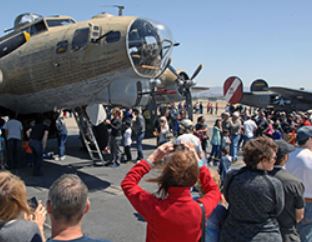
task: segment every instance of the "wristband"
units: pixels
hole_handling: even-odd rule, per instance
[[[200,168],[204,166],[205,163],[202,159],[198,161],[198,167]]]
[[[151,160],[147,159],[146,158],[146,162],[151,166],[153,165],[153,162]]]

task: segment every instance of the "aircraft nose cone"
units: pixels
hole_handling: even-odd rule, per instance
[[[148,78],[154,78],[161,74],[165,69],[168,65],[173,46],[172,36],[170,31],[165,25],[154,22],[155,21],[146,20],[138,18],[131,25],[128,32],[127,39],[128,55],[133,67],[137,74],[143,77]]]

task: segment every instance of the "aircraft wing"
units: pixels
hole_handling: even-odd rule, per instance
[[[255,93],[249,92],[244,92],[240,101],[241,104],[255,107],[262,108],[266,108],[270,103],[270,94],[267,92],[259,92]]]
[[[312,93],[310,92],[288,88],[282,87],[270,87],[270,90],[286,98],[290,99],[295,100],[306,103],[311,103],[312,101]]]
[[[193,88],[192,86],[192,93],[195,92],[201,92],[209,90],[209,88],[207,87],[194,86]]]

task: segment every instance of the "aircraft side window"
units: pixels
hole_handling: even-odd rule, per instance
[[[59,54],[65,53],[67,51],[68,47],[69,44],[67,40],[63,40],[65,41],[61,41],[57,43],[56,49],[56,53]]]
[[[109,43],[111,43],[116,42],[120,40],[121,34],[119,31],[111,31],[107,34],[106,38],[106,42]]]
[[[76,22],[72,19],[50,19],[46,20],[46,21],[49,27],[65,26],[66,25],[73,24]]]
[[[25,32],[22,32],[12,37],[11,38],[0,43],[0,58],[12,52],[21,46],[28,41],[29,35],[29,34]]]
[[[72,48],[75,52],[83,47],[84,47],[88,44],[89,40],[90,29],[88,28],[83,28],[75,31],[74,36],[72,42]]]
[[[47,28],[44,22],[45,21],[41,21],[31,26],[30,31],[30,33],[32,36],[38,34],[42,32],[47,31]]]

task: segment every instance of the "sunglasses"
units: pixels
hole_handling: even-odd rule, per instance
[[[174,144],[173,148],[175,152],[176,151],[182,151],[186,150],[186,148],[184,144]]]

